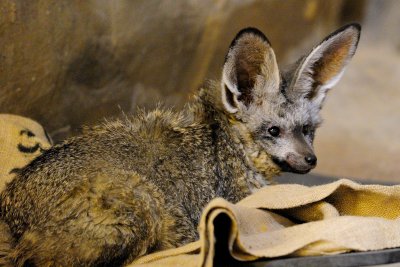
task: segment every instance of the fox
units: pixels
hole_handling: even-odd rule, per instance
[[[143,255],[180,246],[199,239],[197,229],[202,210],[213,198],[220,197],[235,203],[262,187],[267,186],[273,178],[282,172],[307,173],[316,166],[317,162],[313,147],[315,132],[322,122],[320,111],[328,92],[341,78],[358,45],[361,29],[360,24],[352,23],[339,28],[324,39],[307,54],[280,71],[270,42],[260,30],[251,27],[241,30],[232,41],[225,58],[220,82],[212,82],[198,90],[190,103],[181,111],[160,108],[88,127],[80,134],[50,148],[19,171],[0,196],[0,266],[122,266]]]

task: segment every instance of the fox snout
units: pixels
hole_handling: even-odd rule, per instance
[[[300,155],[292,153],[288,153],[287,158],[286,156],[286,161],[291,168],[296,172],[301,172],[299,173],[307,172],[314,168],[315,168],[317,161],[317,157],[313,154],[309,154],[305,155],[301,154]]]
[[[307,142],[303,136],[299,134],[294,135],[289,137],[287,141],[287,145],[286,149],[281,150],[277,153],[275,158],[273,158],[275,163],[280,167],[282,171],[286,172],[290,172],[299,173],[303,174],[308,172],[312,169],[316,167],[317,162],[317,158],[313,150],[311,143]]]
[[[291,172],[298,173],[302,174],[307,173],[312,169],[316,167],[317,161],[317,157],[313,154],[308,154],[288,153],[284,160],[283,159],[273,158],[274,162],[280,167],[282,171],[287,172]]]

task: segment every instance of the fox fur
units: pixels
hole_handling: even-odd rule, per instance
[[[199,238],[196,230],[202,210],[212,198],[221,197],[235,203],[256,189],[268,184],[268,180],[283,171],[306,173],[316,166],[316,159],[312,146],[315,130],[321,122],[319,113],[327,92],[340,78],[345,67],[355,52],[360,34],[360,25],[351,24],[341,28],[326,38],[308,54],[286,70],[279,71],[273,50],[267,38],[258,29],[250,28],[242,30],[233,41],[227,54],[220,83],[212,83],[200,90],[192,104],[180,113],[159,109],[122,120],[109,122],[87,129],[83,133],[49,149],[20,171],[15,179],[9,183],[0,197],[0,265],[9,266],[116,266],[123,265],[142,255],[183,245]]]

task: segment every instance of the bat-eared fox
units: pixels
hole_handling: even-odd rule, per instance
[[[21,170],[0,195],[0,266],[116,266],[125,264],[140,256],[153,252],[183,245],[198,238],[197,228],[202,209],[212,198],[221,197],[235,203],[256,189],[268,184],[268,180],[282,171],[306,173],[316,166],[317,160],[313,150],[314,132],[321,122],[320,111],[327,93],[339,80],[356,50],[360,35],[360,25],[349,24],[332,33],[306,55],[287,68],[279,71],[272,45],[262,32],[254,28],[246,28],[239,32],[232,42],[227,53],[219,82],[212,82],[198,91],[193,101],[181,113],[160,109],[88,128],[81,134],[49,149]]]

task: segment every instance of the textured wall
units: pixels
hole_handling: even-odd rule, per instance
[[[391,181],[400,184],[400,33],[400,0],[369,0],[363,22],[363,30],[358,49],[342,80],[332,91],[328,97],[323,112],[325,122],[317,134],[316,141],[316,151],[319,158],[319,165],[315,172],[344,177],[362,177],[370,179]]]
[[[104,117],[121,113],[120,109],[128,111],[138,106],[153,107],[160,99],[169,106],[181,106],[191,92],[200,86],[205,79],[219,78],[224,56],[230,42],[239,29],[248,26],[258,27],[266,33],[272,42],[279,58],[284,59],[288,51],[316,40],[336,26],[343,1],[332,0],[284,1],[276,0],[268,1],[244,0],[220,1],[206,0],[200,1],[174,0],[164,1],[144,0],[130,1],[126,0],[60,1],[44,0],[40,1],[2,0],[0,4],[0,112],[13,113],[31,117],[39,121],[57,138],[62,138],[83,124],[91,123]]]

